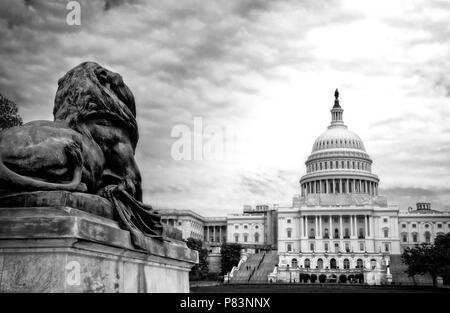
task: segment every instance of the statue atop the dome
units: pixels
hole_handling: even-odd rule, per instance
[[[42,191],[60,191],[78,193],[84,197],[108,199],[114,209],[114,216],[125,229],[131,232],[135,245],[139,246],[144,235],[161,239],[163,230],[160,216],[153,208],[142,203],[141,175],[134,158],[135,149],[138,141],[138,132],[134,96],[118,74],[112,72],[93,62],[84,62],[71,70],[59,80],[53,109],[54,121],[33,121],[23,125],[4,130],[0,134],[0,195]]]
[[[339,99],[339,92],[337,88],[336,89],[334,94],[335,98],[333,109],[334,108],[340,108]]]

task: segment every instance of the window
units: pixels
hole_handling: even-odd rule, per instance
[[[441,229],[442,228],[442,224],[437,224],[437,228]]]
[[[364,251],[364,242],[360,242],[359,245],[359,249],[360,251]]]
[[[324,250],[327,251],[329,250],[329,244],[328,243],[324,243]]]
[[[314,243],[310,243],[310,250],[313,251],[314,251]]]
[[[334,238],[339,238],[339,231],[337,227],[334,232]]]
[[[425,227],[426,228],[428,229],[429,228],[429,224],[426,224]]]
[[[345,230],[345,234],[344,238],[349,238],[350,237],[349,232],[349,228],[345,228],[344,232]]]
[[[376,260],[375,259],[371,259],[370,264],[371,262],[371,268],[374,269],[376,268]]]
[[[416,228],[416,224],[412,224],[412,228]]]
[[[388,238],[389,236],[389,229],[388,228],[384,228],[383,230],[384,238]]]
[[[244,242],[248,242],[248,235],[246,234],[244,234]]]
[[[413,242],[415,242],[416,244],[417,240],[417,233],[413,233],[412,236]]]
[[[359,228],[359,236],[360,240],[362,238],[364,238],[364,232],[363,228]]]
[[[402,224],[402,228],[405,229],[406,228],[406,224]]]
[[[290,252],[292,251],[292,244],[288,243],[287,246],[287,251]]]
[[[238,229],[239,227],[240,226],[236,224],[235,227],[235,229]]]
[[[344,259],[343,263],[344,269],[349,269],[350,267],[350,263],[348,259]]]
[[[387,223],[388,222],[388,218],[383,218],[383,223]]]
[[[350,252],[350,247],[349,243],[345,243],[345,248],[346,252]]]
[[[407,242],[407,234],[403,233],[402,236],[402,242]]]
[[[287,229],[287,237],[290,238],[291,238],[292,232],[292,230],[291,229]]]
[[[297,259],[293,258],[295,259],[292,259],[291,263],[291,267],[293,268],[297,268],[298,267],[298,263]]]
[[[339,243],[335,243],[334,245],[335,249],[335,252],[339,252]]]
[[[361,259],[357,259],[357,263],[356,268],[363,268],[363,260]]]
[[[235,242],[238,243],[239,241],[239,235],[236,234],[234,237],[235,237]]]
[[[332,258],[330,261],[330,268],[332,269],[336,269],[337,265],[336,259]]]
[[[311,228],[310,230],[310,234],[309,238],[312,238],[310,239],[315,238],[315,233],[314,228]]]
[[[178,225],[181,226],[182,224],[181,220],[180,222],[179,220]]]
[[[328,228],[325,228],[324,234],[324,238],[329,238],[329,233]]]
[[[255,243],[258,243],[259,241],[259,233],[255,233],[254,235],[254,239]]]
[[[244,225],[244,229],[247,229],[248,227],[248,225]]]
[[[430,243],[431,241],[431,235],[429,231],[426,231],[424,235],[425,239],[425,241],[426,243]]]
[[[291,219],[287,219],[287,223],[290,224],[291,223]]]
[[[389,243],[385,243],[384,245],[385,247],[385,252],[389,252]]]
[[[310,260],[309,259],[305,259],[304,262],[304,267],[306,268],[310,268]]]
[[[323,261],[320,257],[317,261],[317,268],[319,269],[323,269]]]
[[[255,229],[258,229],[260,227],[257,225],[256,224]]]

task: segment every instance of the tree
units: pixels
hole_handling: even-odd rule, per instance
[[[190,280],[202,280],[208,277],[209,269],[209,265],[207,260],[208,256],[208,250],[203,248],[202,249],[203,244],[201,240],[199,240],[192,238],[187,238],[186,243],[188,248],[195,250],[199,252],[199,264],[194,265],[189,273]]]
[[[423,275],[427,273],[433,278],[433,286],[437,287],[437,276],[447,276],[450,272],[450,232],[445,235],[441,235],[437,236],[433,244],[423,243],[413,248],[406,248],[402,255],[403,262],[409,267],[405,272],[410,276],[418,275]]]
[[[14,126],[19,126],[23,124],[22,119],[18,113],[18,109],[16,104],[12,101],[4,97],[0,94],[0,131]]]
[[[241,251],[242,247],[240,244],[230,243],[224,243],[221,247],[221,272],[223,276],[232,270],[233,266],[237,266],[240,260]]]
[[[339,277],[339,281],[342,283],[346,283],[347,281],[347,276],[343,274],[342,273]]]
[[[319,282],[321,283],[325,283],[326,279],[327,278],[325,274],[320,274],[319,277]]]

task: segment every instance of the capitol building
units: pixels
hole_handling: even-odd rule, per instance
[[[365,268],[373,270],[371,279],[378,283],[382,278],[381,270],[389,264],[389,254],[400,254],[400,242],[398,226],[399,207],[388,205],[386,198],[378,194],[379,177],[372,172],[372,160],[366,150],[363,142],[359,136],[347,128],[343,120],[344,111],[340,105],[338,89],[336,90],[334,105],[331,110],[331,122],[326,131],[317,138],[313,145],[312,151],[306,162],[306,173],[300,180],[301,195],[294,198],[292,207],[278,207],[279,230],[278,235],[278,251],[280,258],[277,280],[291,280],[292,272],[287,278],[287,268],[298,268],[300,272],[315,273],[319,275],[327,269],[326,275],[337,278],[341,272],[357,275]]]
[[[202,239],[206,247],[210,247],[211,259],[217,266],[221,243],[240,243],[243,247],[241,260],[226,277],[229,282],[294,282],[319,280],[323,282],[348,282],[374,284],[391,283],[408,283],[400,255],[404,249],[425,242],[431,243],[436,236],[450,232],[450,213],[431,209],[431,203],[418,203],[416,209],[401,210],[397,205],[389,204],[386,197],[379,195],[379,178],[372,170],[372,160],[359,136],[350,130],[344,122],[344,111],[339,101],[339,93],[336,89],[334,104],[331,109],[331,123],[313,144],[311,153],[306,160],[306,174],[300,178],[299,191],[289,206],[269,205],[244,206],[243,212],[215,218],[205,218],[189,210],[162,210],[163,221],[172,225],[195,225],[194,237]],[[257,271],[249,272],[245,264],[257,264]],[[193,229],[183,229],[183,233],[193,233]]]

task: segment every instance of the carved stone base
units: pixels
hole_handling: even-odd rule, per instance
[[[187,248],[184,242],[171,239],[162,241],[149,238],[149,251],[136,250],[132,245],[129,232],[120,229],[115,221],[65,206],[66,207],[48,207],[0,208],[0,292],[189,292],[188,274],[193,265],[198,262],[198,253]]]

